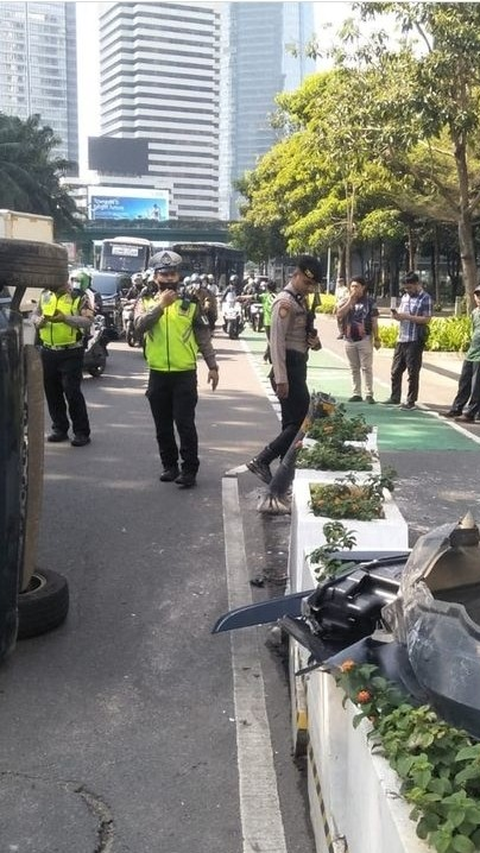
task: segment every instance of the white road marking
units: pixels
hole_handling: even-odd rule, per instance
[[[259,654],[257,630],[252,628],[232,631],[231,642],[235,716],[239,778],[240,809],[243,840],[243,853],[287,853],[284,830],[280,807],[265,697],[265,690]],[[237,478],[225,476],[222,480],[222,498],[228,601],[230,609],[252,603],[251,590],[249,586],[245,545],[239,499]]]

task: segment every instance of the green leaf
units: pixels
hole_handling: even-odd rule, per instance
[[[419,838],[423,840],[427,840],[430,830],[430,829],[424,817],[418,823],[416,828],[416,832]]]
[[[473,843],[467,836],[463,835],[458,835],[453,838],[452,843],[452,849],[457,853],[475,853],[475,847]]]
[[[455,808],[448,808],[447,813],[448,821],[456,828],[460,826],[464,822],[466,813],[465,809]]]
[[[470,746],[464,747],[458,751],[455,757],[455,761],[467,761],[476,760],[480,759],[480,744],[476,744]]]
[[[357,728],[365,717],[366,715],[362,713],[359,713],[354,716],[352,720],[352,724],[355,729]]]
[[[449,831],[444,829],[440,829],[433,833],[430,840],[433,845],[438,853],[448,853],[452,840],[452,836]]]

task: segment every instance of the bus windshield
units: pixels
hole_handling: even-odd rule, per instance
[[[217,285],[222,289],[227,285],[231,275],[236,274],[241,282],[243,278],[244,266],[244,252],[220,243],[192,243],[175,243],[172,248],[182,257],[182,264],[180,270],[182,277],[196,273],[213,275]]]
[[[113,239],[102,241],[100,264],[100,270],[104,271],[125,272],[131,273],[144,271],[148,266],[150,255],[150,243],[140,244],[126,241],[122,242]]]

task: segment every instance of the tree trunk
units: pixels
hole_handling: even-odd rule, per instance
[[[345,254],[345,276],[347,285],[351,280],[352,273],[351,264],[351,255],[354,232],[355,189],[353,185],[350,191],[347,180],[345,183],[346,205],[346,231]]]
[[[416,243],[414,231],[412,227],[408,225],[408,253],[409,267],[409,271],[414,271],[416,264]]]
[[[336,279],[342,278],[346,282],[345,257],[345,246],[338,246],[337,251],[337,266]]]
[[[440,253],[439,236],[438,225],[435,223],[434,230],[434,239],[433,262],[435,293],[435,300],[437,304],[441,303],[440,274]]]
[[[454,153],[459,186],[459,208],[458,231],[459,243],[464,287],[468,305],[470,310],[474,307],[474,301],[473,292],[477,283],[477,273],[472,218],[469,206],[469,178],[466,157],[466,148],[463,138],[459,136],[453,139],[454,145]]]

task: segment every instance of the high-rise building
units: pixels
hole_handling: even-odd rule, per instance
[[[218,217],[219,121],[219,10],[217,4],[196,1],[189,4],[181,2],[119,2],[102,5],[100,11],[100,111],[102,135],[124,138],[144,138],[148,140],[149,154],[149,173],[155,186],[170,189],[170,204],[179,216]]]
[[[315,62],[305,57],[305,47],[314,35],[313,3],[308,2],[240,2],[223,3],[222,13],[220,120],[220,216],[226,219],[238,219],[237,194],[232,183],[254,167],[259,157],[268,151],[278,138],[269,121],[275,110],[275,96],[282,91],[294,89],[300,85],[305,75],[315,71]],[[291,47],[295,47],[295,55],[291,51]]]
[[[24,119],[33,114],[39,113],[43,125],[49,125],[62,141],[57,150],[59,154],[78,163],[77,73],[75,4],[67,2],[0,2],[0,111],[8,115],[14,115]]]

